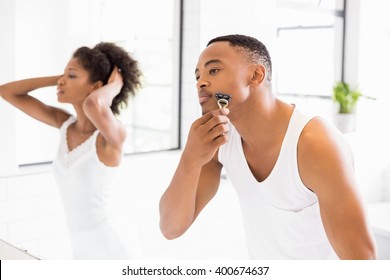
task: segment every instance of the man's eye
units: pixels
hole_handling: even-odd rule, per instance
[[[208,72],[212,75],[216,74],[219,70],[220,69],[212,69]]]
[[[197,82],[200,78],[200,76],[197,76],[195,77],[196,79]]]

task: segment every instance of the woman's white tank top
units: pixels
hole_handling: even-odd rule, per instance
[[[258,182],[253,175],[246,160],[243,150],[241,138],[234,126],[231,127],[229,141],[219,149],[218,159],[223,165],[239,197],[245,229],[249,256],[253,259],[333,259],[337,258],[326,236],[320,215],[317,196],[303,185],[299,173],[297,158],[297,146],[300,135],[304,127],[312,118],[301,113],[295,108],[291,117],[276,163],[268,177],[263,182]]]
[[[120,221],[111,215],[110,211],[107,211],[108,195],[109,188],[112,182],[117,167],[110,167],[105,165],[99,160],[96,149],[96,141],[99,131],[97,130],[82,144],[70,151],[67,142],[67,127],[77,120],[72,115],[68,120],[64,122],[60,129],[60,145],[58,153],[53,163],[53,172],[59,186],[63,202],[67,224],[69,229],[74,259],[127,259],[130,257],[129,253],[130,243],[124,238],[130,239],[130,236],[124,231],[125,227]]]
[[[96,150],[96,138],[99,132],[97,129],[84,143],[69,151],[67,140],[67,127],[77,120],[72,116],[66,121],[65,121],[60,129],[60,145],[58,153],[53,163],[53,170],[61,192],[64,203],[68,226],[72,231],[85,230],[91,229],[106,219],[105,208],[108,196],[107,188],[111,182],[115,168],[105,166],[98,158]]]

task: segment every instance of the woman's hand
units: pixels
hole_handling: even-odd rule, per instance
[[[99,105],[97,104],[104,105],[110,107],[114,98],[119,94],[124,84],[122,75],[120,69],[116,66],[115,66],[108,80],[107,84],[97,88],[85,99],[84,104],[84,109],[86,108],[85,105],[88,104],[94,103],[93,107]]]
[[[116,118],[110,108],[114,99],[120,92],[123,86],[123,78],[119,68],[115,66],[106,84],[96,89],[88,96],[86,98],[83,104],[83,110],[88,118],[99,131],[110,148],[113,148],[117,151],[121,151],[122,145],[126,138],[126,129]],[[109,148],[109,152],[113,152]]]
[[[108,83],[108,84],[112,85],[114,90],[115,90],[116,94],[115,96],[119,93],[123,86],[123,77],[121,73],[121,69],[116,66],[115,66],[109,78]]]

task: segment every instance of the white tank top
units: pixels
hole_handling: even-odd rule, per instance
[[[96,139],[99,131],[97,130],[85,141],[69,152],[67,141],[67,129],[77,119],[72,116],[63,123],[60,129],[60,144],[57,156],[53,162],[53,172],[59,187],[63,201],[67,223],[69,229],[73,255],[74,259],[129,259],[132,248],[133,239],[130,231],[123,222],[111,215],[110,211],[107,211],[108,195],[108,190],[114,177],[117,167],[110,167],[105,165],[99,160],[96,149]]]
[[[312,117],[306,116],[294,108],[281,148],[278,158],[272,171],[264,181],[258,182],[253,175],[246,160],[243,150],[241,137],[232,124],[229,141],[219,149],[218,159],[223,165],[239,197],[245,228],[249,257],[253,259],[333,259],[337,258],[326,236],[320,216],[317,196],[303,185],[299,174],[297,160],[297,146],[299,137],[303,129]]]
[[[69,152],[67,141],[67,129],[76,119],[72,115],[68,120],[64,122],[60,129],[60,144],[57,156],[53,162],[53,172],[58,183],[64,204],[68,226],[72,231],[89,230],[95,227],[104,221],[107,217],[105,209],[108,197],[108,187],[112,180],[116,168],[110,167],[103,164],[98,158],[96,150],[96,138],[99,132],[98,129],[84,142]]]

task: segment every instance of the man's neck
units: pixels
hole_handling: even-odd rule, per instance
[[[253,147],[260,146],[266,146],[274,141],[275,137],[282,137],[287,129],[292,112],[293,112],[294,106],[286,103],[276,98],[273,94],[260,96],[262,98],[251,98],[239,105],[241,106],[232,112],[231,113],[231,123],[234,125],[241,137],[243,142]]]

